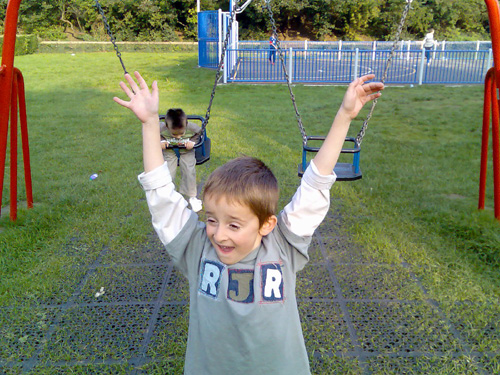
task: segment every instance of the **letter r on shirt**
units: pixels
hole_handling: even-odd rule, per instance
[[[202,263],[201,269],[199,291],[204,294],[211,297],[216,298],[218,295],[221,277],[224,267],[225,266],[215,261],[205,260]]]
[[[269,264],[265,264],[261,266],[262,288],[262,297],[264,302],[274,302],[283,301],[284,297],[283,288],[283,280],[282,271],[281,267],[279,263],[273,263]]]

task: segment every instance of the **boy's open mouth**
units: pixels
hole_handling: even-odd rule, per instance
[[[218,246],[221,252],[226,253],[227,253],[231,252],[234,248],[235,247],[223,246],[219,244],[218,245]]]

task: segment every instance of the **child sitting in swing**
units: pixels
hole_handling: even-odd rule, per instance
[[[196,213],[202,209],[202,202],[197,197],[196,174],[196,159],[194,147],[201,137],[201,128],[197,125],[188,121],[186,114],[181,108],[176,109],[172,108],[167,111],[165,118],[165,122],[160,122],[161,143],[164,159],[166,160],[170,174],[174,181],[178,164],[179,165],[181,174],[181,181],[178,191],[188,197],[188,201],[192,210]],[[170,148],[170,146],[182,146]]]
[[[158,113],[159,95],[156,80],[151,91],[139,72],[134,72],[137,84],[129,74],[125,76],[130,88],[124,82],[119,84],[130,100],[113,99],[119,104],[133,111],[142,124],[144,171],[139,176],[151,212],[153,226],[176,266],[189,279],[190,301],[189,328],[184,373],[190,375],[241,374],[310,375],[309,363],[301,328],[295,293],[296,273],[304,267],[308,260],[308,248],[315,230],[325,217],[329,207],[330,189],[336,178],[333,172],[351,121],[367,102],[379,97],[385,85],[375,82],[366,83],[375,75],[362,76],[350,84],[328,134],[318,153],[310,163],[292,200],[280,213],[276,215],[279,193],[277,180],[269,168],[260,160],[250,157],[240,157],[230,161],[214,171],[206,181],[203,198],[206,214],[206,223],[199,222],[197,214],[188,208],[187,202],[176,192],[161,152]]]

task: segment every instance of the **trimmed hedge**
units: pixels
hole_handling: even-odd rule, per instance
[[[118,46],[120,52],[198,52],[198,44],[195,42],[139,42],[117,42]],[[114,48],[111,42],[74,42],[58,41],[60,42],[42,41],[39,46],[38,52],[43,53],[60,53],[71,52],[75,53],[96,52],[113,52]]]
[[[38,39],[36,35],[16,35],[15,52],[16,56],[32,54],[38,51],[39,43]],[[0,36],[0,48],[3,48],[3,36]]]

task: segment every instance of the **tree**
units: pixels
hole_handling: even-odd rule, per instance
[[[20,3],[19,14],[19,23],[20,29],[26,33],[34,33],[49,39],[55,39],[63,37],[63,33],[64,29],[61,24],[60,19],[60,4],[57,2],[42,0],[34,0],[30,1],[25,1]]]
[[[270,0],[277,28],[282,38],[286,36],[294,38],[303,37],[315,40],[330,38],[335,39],[392,39],[400,19],[406,0]],[[100,0],[112,30],[118,40],[178,40],[178,35],[195,39],[197,34],[196,0]],[[107,38],[106,32],[93,0],[23,0],[20,7],[19,31],[27,33],[36,33],[44,39],[64,39],[68,33],[78,38],[95,39]],[[404,33],[404,38],[421,39],[429,27],[433,27],[441,39],[455,40],[463,38],[487,38],[488,23],[487,10],[483,0],[413,0]],[[271,27],[265,0],[254,0],[246,10],[237,17],[240,27],[240,37],[246,39],[265,39]],[[201,10],[229,9],[229,0],[201,0]],[[4,20],[7,0],[0,0],[0,22]]]

